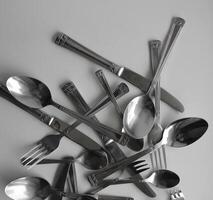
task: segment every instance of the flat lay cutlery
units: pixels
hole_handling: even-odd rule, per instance
[[[69,96],[69,98],[76,107],[80,113],[84,114],[90,110],[90,108],[77,88],[74,84],[73,82],[66,82],[62,87],[63,92],[65,93],[68,98]],[[123,152],[116,143],[112,140],[104,136],[99,132],[97,132],[99,137],[102,139],[103,144],[108,151],[116,162],[126,158],[125,154]],[[146,182],[141,182],[139,181],[134,183],[140,190],[148,196],[151,197],[155,197],[156,195],[154,191],[152,189]],[[128,172],[130,175],[134,175],[135,179],[143,179],[143,177],[139,174],[137,174],[135,169],[133,165],[128,165],[126,168]],[[92,118],[95,120],[97,120],[96,116]]]
[[[15,99],[9,92],[6,87],[2,84],[0,84],[0,96],[15,105],[27,112],[54,130],[60,133],[62,133],[68,138],[86,149],[91,150],[101,150],[102,148],[101,146],[89,137],[84,134],[76,129],[72,130],[71,132],[67,131],[67,127],[70,125],[60,119],[49,115],[43,111],[36,109],[31,108],[27,106],[26,106]],[[50,127],[50,121],[51,123],[53,120],[54,118],[54,123],[53,124],[52,122]]]
[[[151,98],[150,95],[155,87],[158,81],[161,72],[164,66],[167,57],[170,52],[172,47],[173,47],[174,43],[178,36],[185,22],[185,20],[181,18],[176,18],[172,20],[172,22],[171,27],[170,27],[167,39],[161,53],[159,62],[158,63],[155,74],[148,88],[144,94],[138,96],[133,98],[128,104],[124,112],[123,123],[126,132],[132,135],[136,138],[138,139],[142,138],[150,132],[154,124],[156,115],[155,114],[156,112],[155,107]]]
[[[162,140],[154,146],[155,148],[152,147],[137,153],[122,160],[115,163],[110,164],[106,167],[89,174],[88,176],[88,180],[89,180],[91,184],[96,185],[100,182],[105,178],[113,173],[118,170],[124,168],[132,162],[136,161],[139,158],[151,153],[154,150],[161,147],[161,145],[167,145],[173,147],[183,147],[191,144],[198,140],[205,132],[206,131],[208,127],[208,123],[204,120],[200,118],[183,118],[185,119],[178,120],[169,125],[166,129],[164,129]]]
[[[98,122],[96,122],[92,120],[88,117],[77,113],[65,107],[60,105],[52,100],[51,94],[49,89],[45,84],[38,80],[34,78],[23,76],[13,76],[8,79],[6,83],[8,89],[13,96],[22,103],[25,104],[30,107],[35,108],[42,108],[51,105],[72,117],[73,117],[89,126],[94,129],[100,131],[104,134],[120,144],[124,146],[126,146],[133,150],[138,151],[137,145],[138,141],[134,138],[126,134],[120,132],[112,128]]]
[[[5,187],[5,191],[6,195],[12,199],[17,200],[32,200],[37,198],[38,199],[43,199],[47,198],[50,194],[55,193],[56,193],[60,196],[71,198],[85,197],[89,197],[94,200],[111,200],[109,199],[116,200],[131,200],[134,198],[128,197],[122,197],[99,195],[80,194],[76,193],[69,193],[69,194],[62,191],[58,191],[54,188],[52,188],[48,182],[45,179],[37,177],[23,177],[15,180],[11,182]]]
[[[99,55],[93,51],[84,46],[71,38],[67,35],[63,33],[57,33],[56,36],[55,43],[63,47],[73,51],[81,55],[98,64],[110,71],[119,77],[127,81],[135,86],[144,92],[147,92],[147,90],[150,84],[150,80],[149,80],[135,72],[126,67],[116,64]],[[163,89],[161,89],[161,99],[169,105],[175,109],[183,113],[184,109],[184,105],[173,96]]]

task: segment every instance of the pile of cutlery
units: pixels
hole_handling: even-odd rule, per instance
[[[35,198],[44,199],[50,196],[51,200],[60,199],[67,197],[73,199],[80,198],[94,200],[132,200],[132,197],[98,195],[97,193],[106,187],[118,184],[125,184],[132,183],[148,196],[153,198],[157,195],[148,183],[162,189],[174,188],[180,181],[179,176],[174,172],[167,169],[166,150],[167,146],[175,148],[188,146],[198,140],[207,130],[208,124],[204,119],[196,117],[189,117],[180,119],[175,121],[163,128],[160,123],[160,99],[179,112],[184,112],[184,107],[181,102],[165,90],[160,87],[160,75],[170,52],[181,30],[185,23],[185,20],[179,17],[173,18],[166,38],[163,44],[158,40],[154,40],[149,42],[151,65],[154,79],[150,80],[125,67],[108,60],[72,39],[64,33],[56,33],[55,43],[65,48],[73,51],[87,58],[110,71],[119,77],[132,84],[141,90],[142,94],[132,99],[123,111],[117,100],[129,92],[128,84],[122,82],[112,89],[103,71],[99,69],[95,74],[99,82],[105,93],[104,97],[93,104],[93,108],[89,106],[73,82],[67,82],[60,88],[63,92],[76,108],[78,112],[75,112],[70,109],[63,106],[53,100],[52,95],[46,84],[35,78],[23,76],[15,76],[9,77],[6,83],[0,83],[0,96],[33,116],[51,128],[59,134],[50,134],[40,140],[20,158],[20,164],[30,169],[36,165],[47,164],[60,164],[56,174],[55,182],[52,187],[45,179],[37,177],[22,177],[11,182],[6,186],[5,191],[6,195],[12,199],[17,200],[30,200]],[[75,158],[69,155],[65,158],[59,159],[48,158],[54,150],[60,147],[60,140],[64,136],[83,147],[84,151],[79,153]],[[115,129],[102,123],[94,115],[112,103],[119,117],[120,130]],[[84,193],[78,193],[77,177],[75,167],[76,162],[82,165],[89,170],[87,177],[91,185],[90,189]],[[43,111],[42,108],[50,105],[55,107],[70,116],[76,119],[75,123],[70,124],[58,118]],[[78,130],[78,127],[82,122],[94,130],[100,138],[102,145],[93,140],[85,134]],[[129,177],[123,179],[119,176],[115,178],[109,178],[110,175],[118,171],[122,172],[124,170],[128,171]],[[174,189],[168,196],[172,199],[185,199],[182,191],[177,192]],[[118,144],[126,147],[137,152],[128,158],[121,149]],[[142,176],[141,173],[150,169],[150,174],[146,177]],[[149,155],[151,162],[151,168],[144,158]],[[69,190],[65,192],[65,184],[67,181]],[[155,96],[154,101],[151,96]]]

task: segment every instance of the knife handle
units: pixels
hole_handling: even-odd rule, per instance
[[[107,69],[113,73],[118,74],[120,69],[122,67],[114,63],[99,55],[93,51],[84,46],[71,38],[67,35],[63,33],[57,33],[56,36],[55,43],[63,47],[78,53],[78,54],[83,56],[100,65]]]

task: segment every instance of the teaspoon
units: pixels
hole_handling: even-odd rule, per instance
[[[185,22],[185,20],[177,17],[172,22],[171,27],[169,31],[167,40],[161,54],[157,69],[149,87],[146,93],[142,95],[136,97],[131,100],[127,106],[124,112],[123,122],[125,130],[130,134],[134,136],[135,138],[140,139],[142,138],[150,132],[154,124],[155,120],[155,111],[156,113],[155,107],[150,96],[158,81],[159,77],[164,65],[166,59],[179,33]]]
[[[90,199],[91,200],[111,200],[109,199],[116,200],[133,200],[132,198],[128,197],[119,197],[113,196],[95,195],[83,194],[73,193],[69,193],[69,194],[62,191],[58,191],[54,188],[52,188],[48,182],[44,179],[39,177],[23,177],[15,180],[11,182],[5,187],[5,191],[6,195],[12,199],[17,200],[42,200],[48,197],[51,193],[56,193],[60,196],[71,198],[71,199],[81,197],[86,197]]]

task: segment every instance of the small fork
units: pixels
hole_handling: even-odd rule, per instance
[[[183,192],[180,190],[176,190],[170,193],[170,200],[184,200],[185,198]]]

